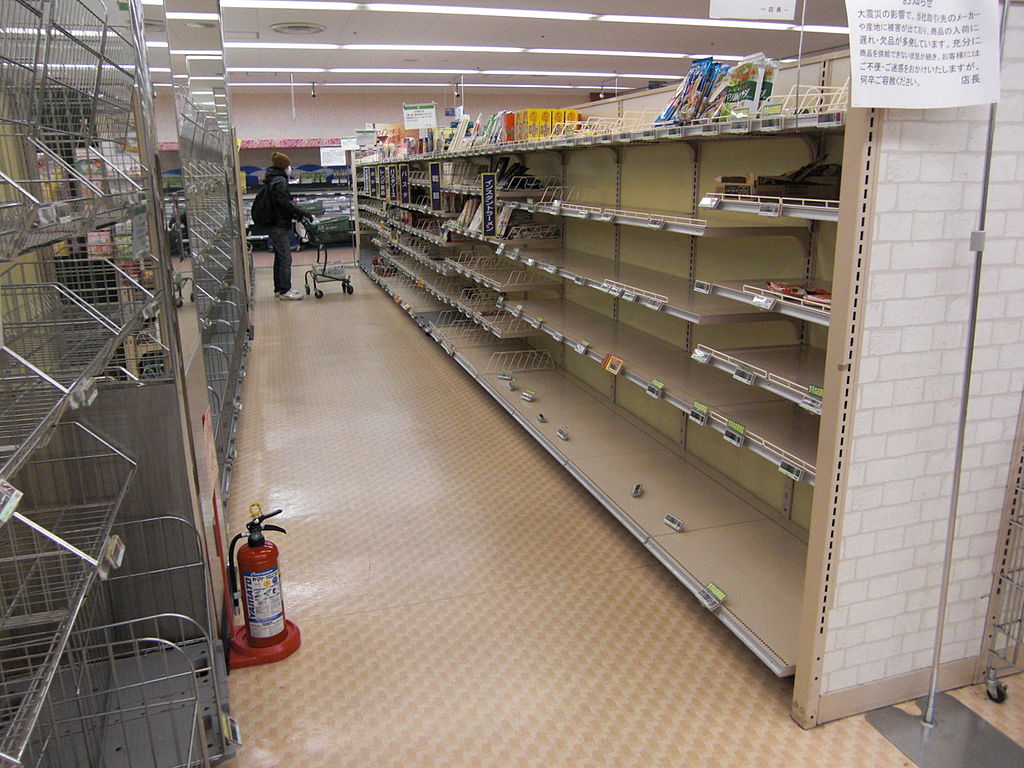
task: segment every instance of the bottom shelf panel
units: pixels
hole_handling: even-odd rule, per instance
[[[659,442],[558,370],[512,371],[514,389],[510,389],[507,375],[494,370],[492,354],[512,343],[528,349],[523,341],[465,344],[451,343],[450,336],[445,350],[626,527],[694,594],[711,580],[729,595],[714,614],[777,675],[794,674],[806,553],[804,542]],[[684,533],[676,532],[664,522],[668,513],[683,521]],[[536,392],[532,401],[522,399],[525,389]],[[642,485],[642,494],[633,496],[634,485]]]

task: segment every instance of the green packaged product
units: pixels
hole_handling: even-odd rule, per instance
[[[778,65],[776,61],[768,59],[762,52],[744,58],[730,70],[728,83],[723,102],[716,116],[723,119],[742,119],[756,116],[762,103],[771,95],[775,73]]]

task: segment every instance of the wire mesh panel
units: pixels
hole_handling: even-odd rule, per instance
[[[135,463],[82,425],[71,423],[58,426],[43,449],[37,450],[12,479],[16,486],[27,489],[17,514],[24,518],[26,525],[8,524],[0,529],[0,704],[0,755],[16,761],[36,720],[51,677],[87,593],[97,575],[97,565],[135,470]]]
[[[0,258],[10,259],[23,251],[70,237],[83,236],[99,227],[127,218],[132,208],[142,201],[141,182],[145,169],[139,164],[133,110],[136,58],[134,47],[123,31],[113,28],[82,2],[63,0],[0,0],[0,15],[6,24],[0,43],[0,143],[5,147],[0,179]]]
[[[34,768],[133,768],[140,765],[155,768],[189,768],[208,765],[211,758],[207,727],[211,723],[212,701],[202,682],[212,676],[215,662],[214,649],[204,638],[186,642],[167,639],[165,632],[177,636],[195,634],[195,626],[188,617],[164,614],[75,631],[55,676],[40,721],[41,728],[26,750],[24,765]]]
[[[179,112],[179,138],[193,268],[195,304],[202,342],[213,428],[222,481],[222,493],[226,495],[226,484],[232,455],[237,411],[237,396],[249,330],[247,268],[248,251],[244,248],[239,225],[233,143],[230,134],[221,127],[215,115],[203,110],[183,91],[177,93]]]

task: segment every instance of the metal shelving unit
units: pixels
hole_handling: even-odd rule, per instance
[[[221,652],[211,615],[207,567],[188,482],[190,462],[182,429],[182,373],[173,308],[171,266],[163,244],[163,212],[154,165],[150,95],[139,3],[116,10],[82,0],[0,0],[6,27],[0,39],[0,283],[0,480],[4,480],[0,539],[0,764],[27,766],[204,766],[231,753],[222,725],[228,709]],[[175,523],[173,544],[155,540],[168,531],[155,526],[136,536],[156,498]],[[138,452],[140,420],[163,437],[160,449]],[[159,657],[188,659],[187,666],[156,663]],[[143,618],[169,609],[174,617]],[[158,715],[181,709],[186,717]]]
[[[225,505],[229,496],[237,418],[241,406],[240,391],[250,339],[252,335],[250,282],[252,273],[251,254],[243,246],[238,205],[238,179],[234,172],[234,147],[231,135],[221,127],[216,115],[203,109],[182,89],[175,92],[178,103],[179,141],[192,256],[195,304],[206,372],[206,382],[220,478],[220,493]]]
[[[396,190],[380,186],[378,173],[363,187],[378,199],[358,200],[373,242],[362,244],[407,277],[403,303],[409,291],[426,291],[454,309],[427,323],[429,333],[476,380],[777,675],[794,674],[803,605],[805,545],[815,482],[838,202],[704,195],[705,218],[692,215],[701,206],[700,190],[714,188],[717,176],[772,172],[777,163],[806,164],[808,158],[842,153],[845,106],[834,100],[803,102],[799,113],[725,122],[646,127],[625,118],[595,118],[584,123],[586,132],[543,140],[395,158],[369,156],[359,163],[365,177],[384,165],[409,164],[408,176],[418,195],[429,185],[426,161],[442,160],[441,192],[482,196],[479,180],[470,176],[501,167],[497,157],[511,155],[547,184],[500,199],[496,205],[535,215],[532,227],[553,227],[550,238],[533,239],[521,231],[494,239],[452,222],[417,199],[418,209],[386,197],[407,197],[401,183]],[[456,275],[497,294],[498,305],[517,326],[494,331],[495,320],[476,303],[461,301]],[[386,220],[398,208],[433,216],[441,231],[479,242],[468,255],[459,254],[419,220],[415,226]],[[493,369],[492,356],[501,351],[510,362],[537,352],[554,365],[536,370]],[[729,594],[724,606],[707,600],[711,580]],[[669,514],[683,521],[682,530],[670,528]]]

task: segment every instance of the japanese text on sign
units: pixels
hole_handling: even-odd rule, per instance
[[[995,102],[999,96],[999,17],[998,0],[846,0],[850,32],[852,103],[854,107],[925,108],[957,107]]]
[[[430,104],[404,105],[403,110],[403,120],[405,129],[419,129],[423,128],[427,129],[436,127],[436,105],[432,103]]]
[[[710,0],[709,18],[775,20],[784,20],[791,21],[795,18],[796,0]]]
[[[442,211],[442,200],[440,178],[440,172],[441,164],[438,162],[431,162],[429,166],[431,197],[431,211]]]

